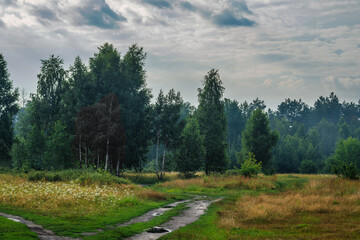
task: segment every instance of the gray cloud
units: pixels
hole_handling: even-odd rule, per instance
[[[141,0],[145,3],[156,7],[160,9],[170,9],[172,8],[171,4],[167,1],[163,0]]]
[[[343,53],[345,52],[341,49],[338,49],[333,52],[335,53],[339,56]]]
[[[256,25],[256,22],[247,18],[243,17],[236,17],[233,11],[229,9],[224,9],[220,14],[213,16],[213,21],[217,26],[224,27],[236,27],[240,26],[251,27]]]
[[[275,62],[279,62],[287,60],[291,58],[291,55],[283,54],[262,54],[260,55],[256,56],[257,60],[268,63]]]
[[[189,2],[187,1],[183,1],[185,2],[181,2],[180,5],[183,9],[193,12],[196,12],[197,8]]]
[[[17,0],[0,0],[0,5],[3,6],[12,6],[17,5]]]
[[[6,26],[4,22],[0,19],[0,28],[2,28]]]
[[[249,9],[246,2],[244,1],[243,1],[234,0],[230,2],[232,7],[236,9],[237,11],[242,12],[249,14],[253,14],[253,12],[249,10]]]
[[[34,15],[42,22],[45,20],[46,21],[58,21],[58,18],[55,12],[44,6],[33,6],[33,8],[31,12]]]
[[[111,29],[118,28],[119,26],[119,22],[124,22],[128,20],[123,16],[113,11],[109,6],[104,0],[99,1],[93,0],[84,7],[80,8],[79,11],[82,16],[84,21],[81,25],[83,24],[105,29]]]

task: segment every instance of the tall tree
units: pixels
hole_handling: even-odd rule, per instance
[[[18,89],[13,90],[12,82],[9,75],[6,62],[2,54],[0,52],[0,165],[10,165],[10,151],[12,146],[13,140],[13,131],[14,133],[13,124],[13,119],[19,108],[17,104],[17,100],[19,96]]]
[[[93,104],[109,93],[115,93],[119,100],[122,112],[122,121],[126,136],[126,161],[123,163],[128,167],[132,167],[137,169],[141,169],[141,165],[146,159],[146,155],[151,138],[150,109],[150,101],[151,95],[150,91],[146,86],[146,72],[144,68],[146,56],[142,47],[135,45],[131,45],[122,59],[120,54],[112,44],[106,43],[99,47],[99,52],[94,55],[90,60],[90,69],[93,85],[94,99]]]
[[[41,71],[38,75],[37,94],[33,96],[32,100],[36,106],[34,109],[39,116],[36,121],[38,122],[38,126],[45,131],[45,134],[49,134],[49,132],[55,122],[60,119],[59,112],[60,114],[60,107],[61,99],[63,92],[63,82],[65,81],[67,74],[63,66],[63,59],[57,56],[51,55],[49,59],[45,60],[41,60]]]
[[[157,101],[155,105],[155,120],[157,148],[156,149],[156,170],[158,178],[161,179],[163,178],[163,172],[165,165],[166,153],[167,149],[174,149],[178,142],[183,126],[181,119],[181,110],[183,106],[183,102],[179,91],[176,93],[174,89],[171,89],[165,97],[161,89],[158,96]],[[159,176],[158,169],[159,169],[158,162],[158,156],[159,144],[160,140],[163,145],[163,158],[161,166],[160,174]]]
[[[176,159],[175,157],[177,168],[180,172],[184,174],[185,177],[190,177],[192,176],[203,167],[204,161],[205,152],[204,143],[204,137],[200,133],[199,126],[197,122],[196,118],[189,118],[182,132],[179,147],[176,153]]]
[[[204,78],[203,82],[203,89],[198,89],[198,94],[199,104],[197,114],[198,121],[200,125],[200,131],[203,136],[204,134],[204,144],[206,153],[205,160],[205,172],[208,176],[212,172],[224,171],[228,166],[228,161],[226,152],[227,148],[226,139],[226,120],[224,108],[224,103],[222,99],[224,91],[218,70],[211,69]]]
[[[122,108],[122,114],[123,124],[126,135],[126,160],[127,167],[133,167],[138,170],[142,168],[142,163],[146,161],[149,144],[151,143],[151,122],[150,115],[151,111],[150,100],[152,96],[150,90],[146,86],[146,77],[145,64],[146,54],[143,49],[143,48],[134,43],[128,50],[121,62],[121,67],[123,75],[123,81],[121,83],[118,95],[120,104]]]
[[[65,125],[67,129],[70,134],[74,134],[75,122],[75,118],[78,111],[82,108],[89,105],[93,104],[93,100],[91,96],[91,81],[90,75],[87,68],[78,55],[75,59],[74,64],[70,67],[69,72],[69,76],[68,81],[63,81],[63,93],[61,103],[61,120]]]
[[[270,125],[269,120],[266,114],[260,109],[256,109],[248,120],[246,124],[245,130],[243,131],[242,138],[242,148],[243,156],[245,156],[250,152],[254,154],[256,159],[263,164],[263,168],[266,168],[271,158],[271,149],[275,146],[277,141],[279,137],[277,132],[270,130]]]
[[[246,114],[242,110],[239,105],[239,103],[235,100],[225,99],[225,112],[227,120],[227,135],[228,153],[230,161],[231,167],[235,167],[237,163],[236,158],[236,154],[241,148],[241,134],[245,126],[246,120]]]
[[[319,122],[323,119],[324,119],[329,122],[335,124],[337,124],[340,118],[341,114],[341,105],[337,96],[332,92],[329,97],[326,97],[320,96],[318,100],[317,99],[314,105],[314,113],[317,120],[317,122]]]
[[[296,99],[292,100],[291,101],[288,97],[286,100],[279,105],[278,106],[277,111],[277,115],[282,118],[286,118],[288,120],[292,123],[297,122],[305,123],[305,120],[309,117],[310,111],[310,109],[308,105],[304,103],[301,99],[297,100]]]

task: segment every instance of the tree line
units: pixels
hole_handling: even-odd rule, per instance
[[[159,179],[163,178],[164,171],[177,170],[188,176],[192,176],[197,171],[203,170],[207,174],[240,168],[254,161],[261,162],[263,173],[285,172],[300,173],[341,172],[350,165],[333,164],[339,161],[339,151],[336,147],[346,146],[346,140],[355,142],[360,140],[360,102],[341,102],[334,93],[317,99],[312,107],[300,100],[287,99],[278,105],[277,110],[266,109],[265,103],[258,98],[249,103],[223,98],[225,89],[218,70],[212,69],[202,79],[202,88],[198,89],[198,104],[197,108],[182,99],[181,94],[172,89],[167,92],[160,91],[154,103],[150,102],[153,97],[151,90],[147,87],[145,65],[146,54],[141,46],[132,45],[123,56],[112,44],[104,43],[86,65],[78,56],[69,69],[65,69],[63,61],[59,56],[51,55],[47,60],[41,60],[41,67],[38,75],[37,92],[30,95],[30,99],[20,108],[19,103],[19,90],[13,88],[4,57],[0,53],[0,132],[0,165],[22,170],[46,170],[88,167],[103,169],[118,175],[126,169],[141,171],[145,169],[155,171]],[[355,158],[352,168],[358,171],[360,160]]]

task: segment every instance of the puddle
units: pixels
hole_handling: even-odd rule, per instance
[[[204,214],[210,204],[221,199],[212,201],[206,200],[198,200],[190,202],[185,205],[189,208],[185,210],[179,215],[172,217],[169,221],[157,227],[150,229],[144,232],[125,239],[132,240],[152,240],[157,239],[166,234],[170,232],[178,229],[185,226],[198,220],[200,216]]]
[[[154,227],[149,229],[145,232],[152,233],[165,233],[170,232],[170,230],[165,228],[159,227]]]
[[[156,212],[158,213],[153,213],[152,216],[155,216],[153,217],[158,216],[159,216],[163,214],[164,213],[162,213]]]

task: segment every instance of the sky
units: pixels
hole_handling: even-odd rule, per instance
[[[274,109],[287,98],[294,99],[301,99],[312,106],[319,96],[328,96],[332,91],[342,100],[357,102],[360,98],[360,0],[218,0],[26,0],[0,0],[0,50],[8,64],[8,70],[15,87],[24,88],[27,93],[36,93],[37,75],[40,71],[41,59],[48,59],[51,54],[62,57],[66,68],[73,64],[75,57],[79,55],[85,63],[97,52],[97,48],[106,42],[111,43],[124,55],[131,44],[138,43],[147,53],[146,65],[147,77],[147,85],[156,97],[160,89],[167,91],[171,88],[180,91],[184,100],[197,105],[197,89],[201,87],[203,78],[211,68],[218,69],[225,88],[224,97],[240,101],[251,101],[258,97],[266,102],[267,106]]]

